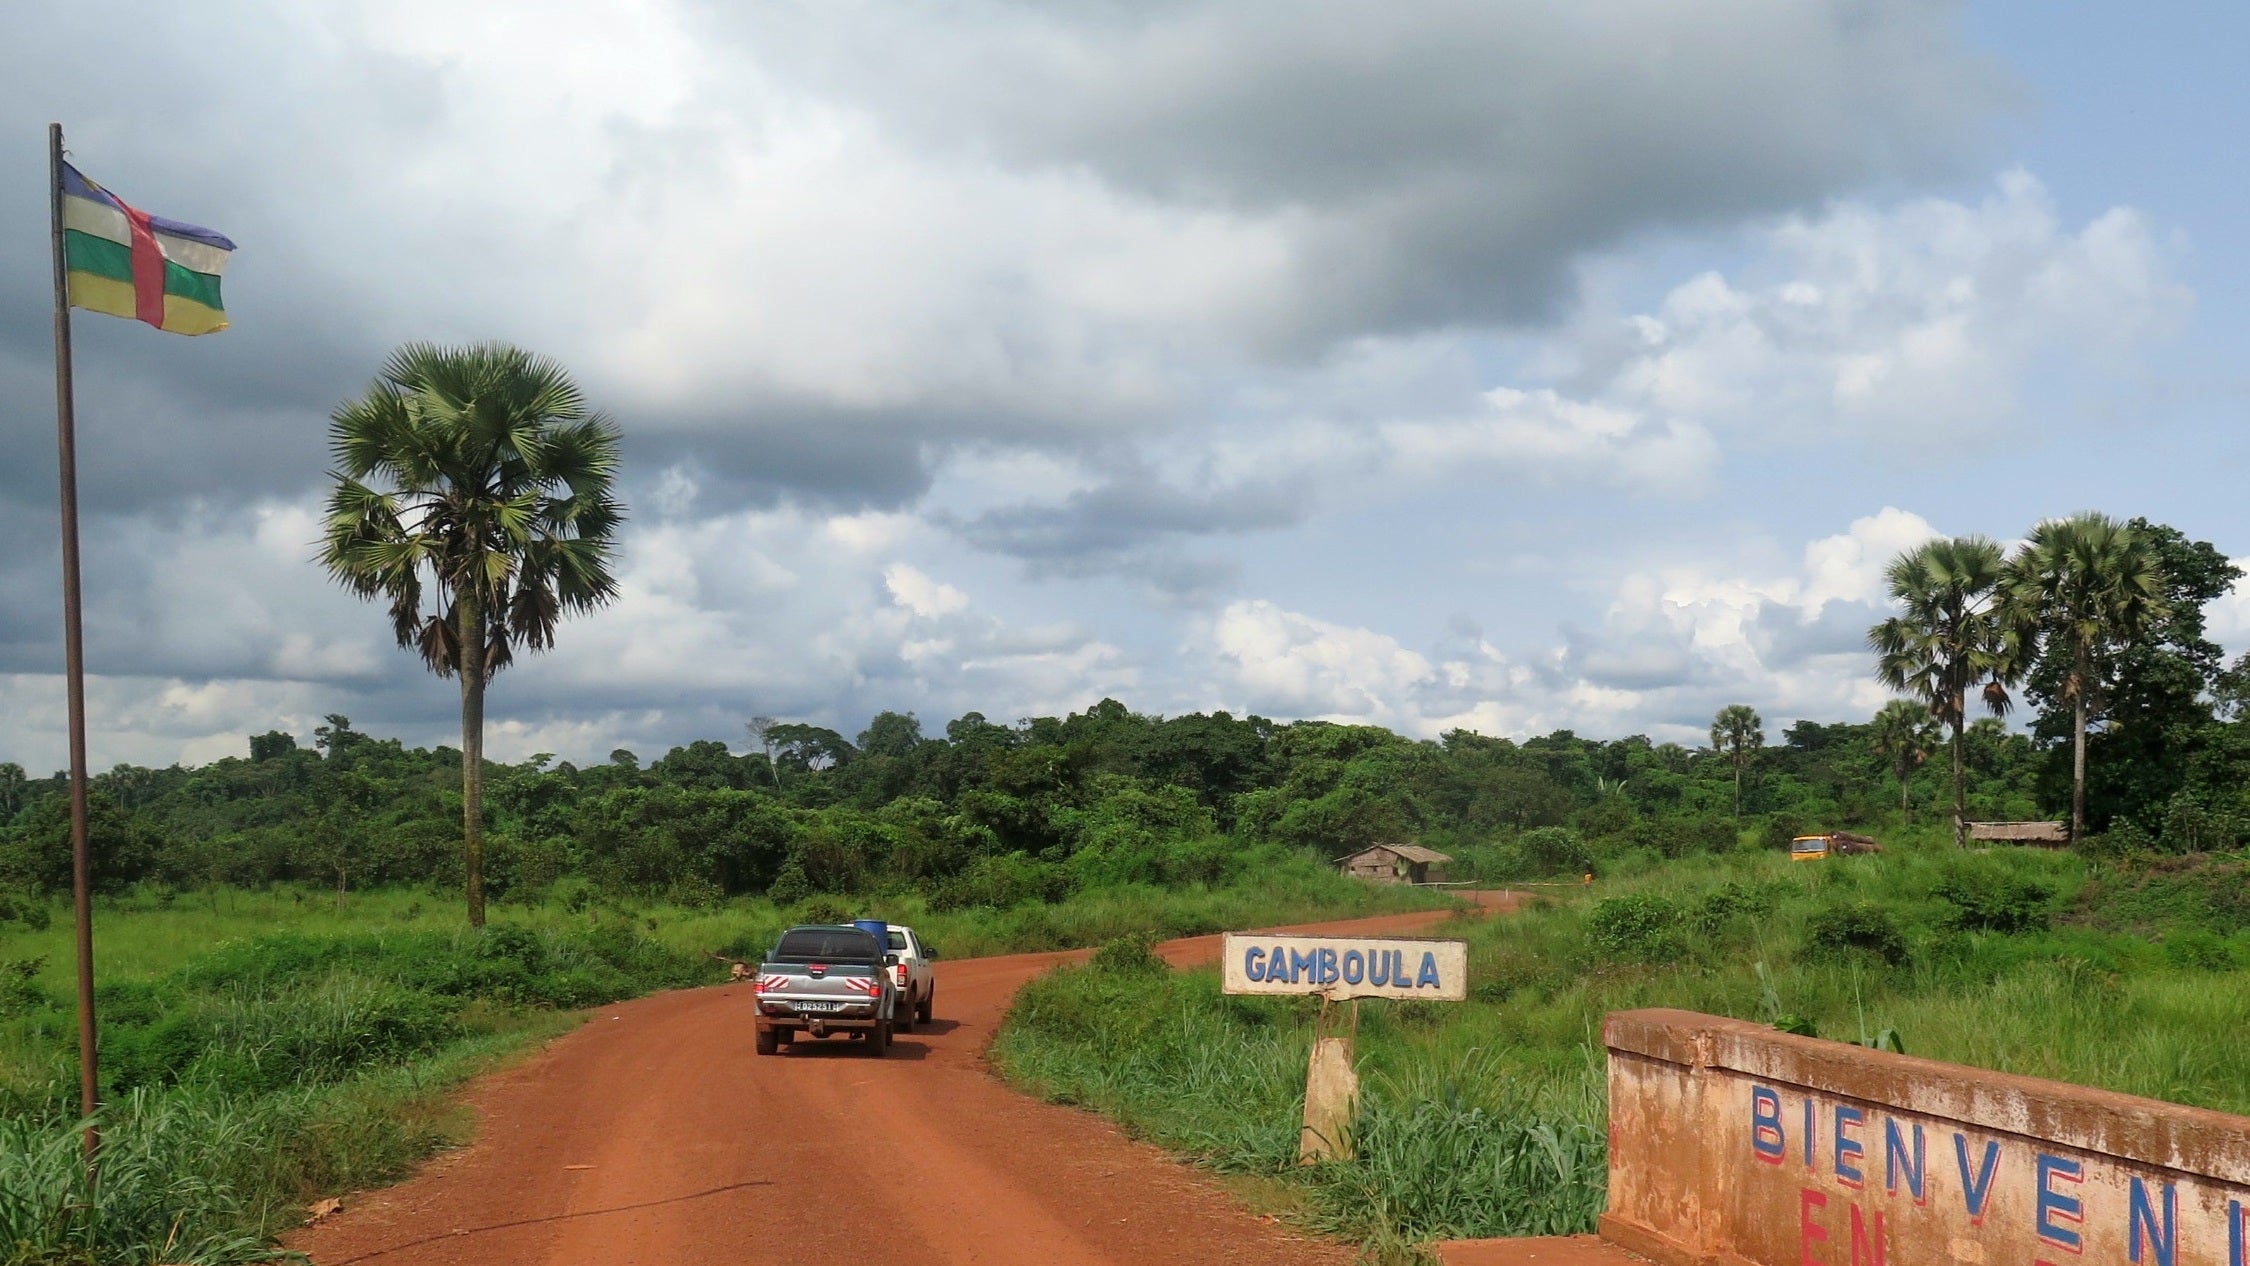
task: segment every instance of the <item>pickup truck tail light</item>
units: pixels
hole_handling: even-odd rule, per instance
[[[880,994],[883,987],[882,977],[877,976],[862,978],[855,978],[852,983],[854,987],[865,993],[870,998],[876,997]]]
[[[895,979],[896,986],[903,991],[909,987],[909,968],[904,963],[894,965]]]

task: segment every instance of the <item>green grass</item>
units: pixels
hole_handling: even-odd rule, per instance
[[[950,957],[1082,947],[1145,928],[1180,937],[1242,926],[1442,907],[1448,900],[1437,892],[1357,884],[1290,855],[1270,861],[1255,881],[1174,888],[1133,885],[1088,890],[1056,903],[1029,902],[1009,910],[932,911],[925,895],[910,892],[864,897],[818,897],[783,908],[753,897],[702,908],[651,901],[594,900],[576,912],[555,901],[494,905],[491,920],[551,932],[621,921],[668,949],[688,954],[755,952],[816,904],[833,905],[850,917],[881,917],[913,926]],[[279,933],[295,933],[326,939],[421,933],[451,935],[465,926],[459,895],[401,888],[350,893],[340,911],[331,893],[315,888],[174,893],[153,889],[96,901],[95,960],[103,982],[154,979],[219,949]],[[75,972],[68,907],[57,903],[43,930],[0,922],[0,962],[39,960],[36,983],[54,993],[72,990]]]
[[[1471,998],[1465,1005],[1364,1003],[1357,1046],[1363,1086],[1359,1160],[1298,1170],[1293,1157],[1313,1011],[1304,1001],[1222,997],[1213,971],[1165,975],[1069,968],[1040,979],[1022,993],[994,1049],[1002,1072],[1033,1093],[1107,1113],[1135,1132],[1222,1170],[1251,1172],[1302,1189],[1313,1225],[1362,1240],[1381,1258],[1405,1258],[1424,1239],[1589,1230],[1602,1205],[1606,1128],[1600,1025],[1610,1011],[1662,1005],[1750,1019],[1838,1040],[1873,1043],[1887,1032],[1911,1054],[2247,1114],[2250,1110],[2250,941],[2229,898],[2240,858],[2098,866],[2072,854],[2016,849],[1962,855],[1931,831],[1926,838],[1890,838],[1885,855],[1797,865],[1764,849],[1608,867],[1594,888],[1560,887],[1517,916],[1449,924],[1471,947]]]

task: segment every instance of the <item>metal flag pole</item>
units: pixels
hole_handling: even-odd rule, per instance
[[[94,990],[82,622],[72,354],[64,216],[63,135],[60,123],[49,124],[55,323],[57,410],[70,782],[73,893],[75,925],[82,1114],[85,1120],[84,1155],[90,1169],[100,1144],[94,1117],[98,1106],[98,1062]]]

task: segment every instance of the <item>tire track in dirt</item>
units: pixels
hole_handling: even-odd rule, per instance
[[[356,1197],[345,1213],[287,1238],[321,1266],[731,1266],[837,1254],[941,1266],[1252,1266],[1350,1262],[1351,1251],[1287,1231],[1237,1207],[1197,1172],[1086,1113],[1039,1103],[1009,1090],[988,1072],[983,1055],[1018,987],[1058,963],[1085,957],[1079,951],[939,962],[936,1022],[896,1039],[889,1055],[877,1060],[849,1041],[808,1042],[777,1058],[753,1055],[749,985],[686,990],[598,1009],[585,1024],[521,1065],[477,1082],[467,1099],[479,1119],[476,1143],[433,1162],[405,1184]],[[1433,926],[1441,912],[1307,925],[1289,930],[1405,934]],[[1214,935],[1164,943],[1159,952],[1178,966],[1213,961],[1221,943]],[[1485,909],[1513,909],[1514,894],[1478,893]]]

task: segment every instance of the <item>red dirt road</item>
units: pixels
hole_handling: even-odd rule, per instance
[[[881,1060],[843,1039],[809,1042],[775,1058],[754,1056],[747,984],[682,991],[599,1009],[585,1025],[518,1067],[479,1082],[469,1097],[479,1119],[477,1142],[430,1165],[406,1184],[357,1197],[344,1214],[288,1239],[321,1266],[729,1266],[840,1256],[844,1260],[991,1266],[1165,1266],[1169,1264],[1348,1263],[1350,1251],[1291,1233],[1238,1208],[1200,1175],[1086,1113],[1038,1103],[1005,1088],[988,1073],[982,1055],[1018,987],[1075,952],[940,962],[936,1021],[898,1039]],[[1310,926],[1302,930],[1405,933],[1428,927],[1442,915],[1414,914]],[[1218,937],[1169,942],[1161,952],[1176,965],[1212,960]],[[1512,894],[1477,894],[1487,909],[1512,907]]]

